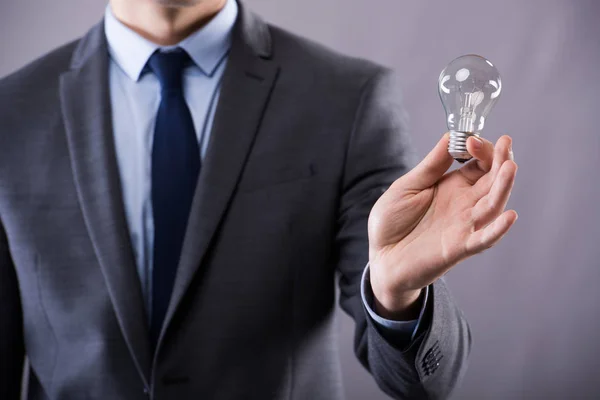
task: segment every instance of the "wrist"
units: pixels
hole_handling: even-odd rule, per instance
[[[373,291],[374,297],[374,304],[375,312],[380,316],[386,319],[400,321],[413,320],[418,318],[422,306],[421,299],[422,289],[414,290],[393,293],[386,295]]]
[[[422,288],[417,288],[403,287],[400,285],[391,285],[391,280],[387,274],[382,274],[385,270],[382,265],[377,262],[378,260],[371,259],[369,263],[369,278],[373,295],[373,299],[374,311],[380,316],[386,319],[401,321],[417,319],[420,313],[422,304],[421,295],[423,291]]]

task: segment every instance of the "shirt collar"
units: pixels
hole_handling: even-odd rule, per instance
[[[140,77],[149,58],[157,49],[166,50],[176,47],[180,47],[186,51],[194,62],[206,75],[211,76],[229,50],[231,42],[231,32],[237,18],[238,8],[236,0],[227,0],[222,10],[216,15],[203,27],[186,38],[175,46],[162,47],[144,38],[118,20],[114,15],[109,4],[105,10],[104,27],[110,55],[114,61],[132,80],[137,81]]]

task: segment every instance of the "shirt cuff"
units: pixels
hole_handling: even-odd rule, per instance
[[[369,263],[364,270],[361,282],[361,295],[364,306],[369,315],[379,329],[383,336],[394,343],[401,343],[413,340],[417,332],[426,309],[429,291],[429,287],[425,287],[421,295],[422,301],[422,306],[417,320],[401,321],[389,320],[380,316],[373,310],[374,296],[370,282]]]

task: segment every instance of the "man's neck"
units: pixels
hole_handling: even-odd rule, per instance
[[[177,44],[191,34],[204,26],[223,8],[227,0],[205,0],[192,5],[179,7],[169,6],[146,0],[110,0],[110,6],[116,18],[143,37],[161,46],[168,46]]]

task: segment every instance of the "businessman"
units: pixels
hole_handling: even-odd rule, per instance
[[[340,274],[340,306],[356,320],[355,352],[383,391],[395,398],[447,398],[464,374],[470,346],[469,327],[440,277],[457,263],[497,243],[518,218],[514,210],[504,211],[516,175],[509,136],[502,137],[496,144],[470,137],[467,147],[475,159],[454,172],[447,172],[453,161],[447,152],[447,134],[414,169],[406,131],[404,114],[391,72],[370,62],[346,57],[268,24],[235,0],[111,0],[102,21],[77,41],[61,47],[0,81],[0,399],[18,399],[24,376],[28,399],[343,399],[333,320],[336,271]]]

